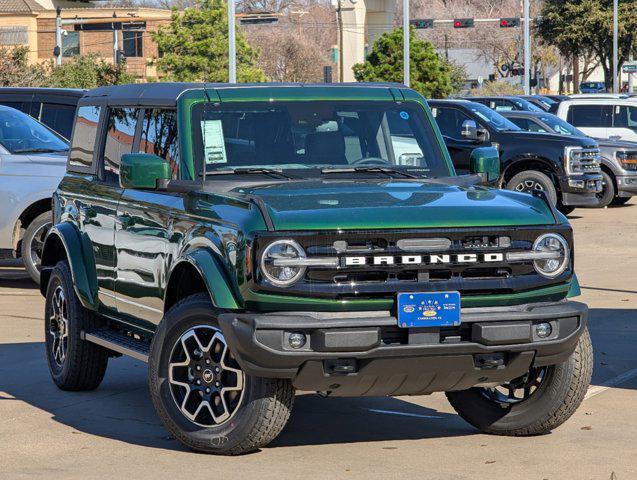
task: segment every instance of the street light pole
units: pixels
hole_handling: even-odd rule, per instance
[[[62,25],[61,12],[61,8],[58,6],[56,9],[56,21],[55,26],[56,30],[55,34],[56,42],[56,47],[55,51],[56,55],[56,65],[62,65]]]
[[[410,85],[410,34],[409,11],[409,0],[403,0],[403,47],[404,69],[403,76],[404,84],[409,87]]]
[[[618,0],[614,0],[613,3],[613,93],[619,93],[618,70]]]
[[[530,81],[531,59],[530,30],[530,0],[523,0],[523,6],[524,26],[523,24],[524,38],[523,46],[524,54],[524,95],[530,95]]]
[[[235,6],[235,0],[228,0],[228,40],[229,44],[228,51],[229,58],[228,62],[229,74],[229,83],[237,83],[236,64],[236,29]]]

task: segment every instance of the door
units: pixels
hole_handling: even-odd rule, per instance
[[[622,140],[633,141],[637,141],[637,106],[623,105],[615,105],[613,108],[613,117],[612,126],[609,130],[608,137],[612,138],[616,137]]]
[[[609,138],[609,129],[612,123],[612,106],[605,104],[575,104],[569,106],[566,120],[573,125],[588,135],[595,138]]]
[[[119,314],[128,316],[144,328],[150,328],[159,323],[163,316],[163,302],[167,279],[168,262],[167,255],[172,233],[172,212],[182,203],[180,197],[169,193],[146,190],[124,189],[117,213],[118,221],[115,232],[115,241],[118,258],[116,288]],[[178,178],[179,170],[176,111],[167,109],[147,109],[142,113],[140,133],[139,151],[161,156],[170,162],[173,178]]]
[[[473,149],[483,146],[490,146],[490,143],[480,143],[473,140],[468,140],[464,138],[462,134],[464,121],[474,121],[479,128],[485,128],[476,119],[470,116],[461,110],[453,107],[437,107],[431,110],[444,138],[448,150],[458,174],[467,174],[470,170],[470,157]]]

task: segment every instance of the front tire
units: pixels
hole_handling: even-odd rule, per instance
[[[81,332],[97,328],[97,320],[92,312],[83,307],[74,292],[72,275],[68,263],[61,261],[56,265],[51,274],[47,290],[45,309],[45,341],[48,364],[53,381],[60,389],[70,391],[79,391],[92,390],[98,387],[104,378],[108,360],[108,352],[104,348],[81,339]]]
[[[294,400],[294,390],[289,380],[253,377],[244,373],[232,355],[217,324],[214,306],[207,295],[198,294],[186,298],[172,307],[161,322],[153,339],[149,361],[149,381],[152,400],[159,417],[173,436],[189,448],[201,452],[228,455],[242,454],[263,447],[276,438],[288,421]]]
[[[36,217],[27,227],[21,243],[21,255],[26,270],[32,280],[38,284],[40,283],[40,275],[42,252],[45,238],[52,224],[52,213],[48,211]]]
[[[551,179],[545,174],[541,172],[532,170],[526,170],[515,175],[508,181],[506,187],[507,189],[521,192],[530,193],[533,191],[543,191],[549,200],[553,205],[557,205],[558,197],[556,188]]]
[[[498,388],[473,388],[468,390],[446,393],[447,397],[452,406],[463,419],[483,432],[500,435],[517,436],[528,436],[548,433],[559,426],[572,416],[583,400],[591,380],[593,364],[593,354],[589,333],[586,329],[579,340],[575,350],[565,363],[546,367],[532,368],[527,375]]]
[[[615,198],[616,192],[613,179],[606,171],[602,170],[601,172],[602,178],[602,191],[596,194],[598,201],[597,208],[603,208],[608,206],[612,203]]]

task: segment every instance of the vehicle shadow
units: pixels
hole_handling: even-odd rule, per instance
[[[38,289],[37,283],[33,282],[22,265],[21,260],[0,260],[0,288],[25,289]]]
[[[132,444],[161,449],[185,450],[178,442],[171,438],[155,414],[147,388],[147,369],[145,364],[129,358],[111,359],[105,380],[97,390],[90,392],[64,392],[57,389],[51,381],[44,357],[44,342],[0,344],[0,421],[3,416],[3,406],[8,402],[22,402],[49,413],[54,420],[73,428],[76,433],[100,436]],[[414,403],[406,398],[377,397],[367,398],[321,398],[313,394],[298,394],[290,423],[280,436],[270,446],[275,447],[439,438],[472,435],[478,432],[456,415]],[[634,354],[634,346],[637,342],[637,309],[591,309],[589,322],[595,353],[595,367],[592,385],[603,385],[610,379],[631,370],[637,370],[637,358]],[[620,384],[614,388],[635,388],[637,384],[633,381]],[[425,399],[414,397],[420,403],[430,403]],[[439,405],[439,398],[430,402]]]

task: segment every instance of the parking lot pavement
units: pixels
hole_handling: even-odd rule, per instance
[[[50,380],[44,357],[42,319],[43,299],[16,262],[0,265],[0,478],[181,478],[185,475],[209,478],[230,478],[237,475],[247,479],[329,478],[506,479],[602,479],[631,480],[637,478],[637,291],[637,201],[620,208],[597,210],[576,210],[571,217],[576,239],[576,266],[583,293],[582,299],[591,307],[590,327],[595,351],[594,382],[583,405],[567,423],[549,435],[527,438],[506,438],[480,434],[457,417],[442,394],[420,397],[342,399],[318,397],[310,394],[298,395],[291,422],[276,442],[262,452],[231,458],[191,454],[169,437],[153,411],[146,385],[146,365],[126,358],[112,360],[104,384],[94,392],[73,393],[57,391]]]

